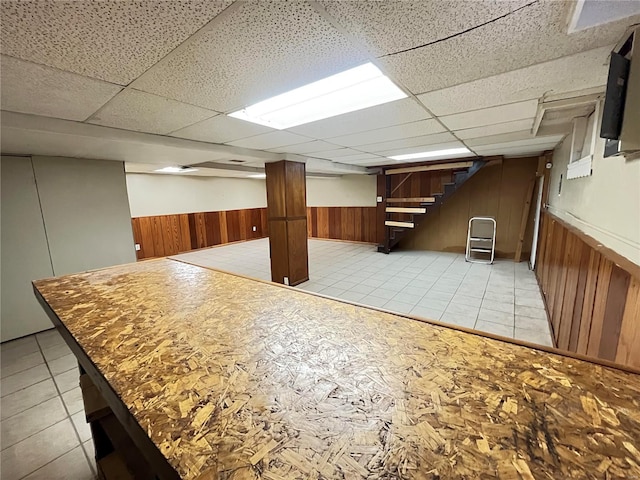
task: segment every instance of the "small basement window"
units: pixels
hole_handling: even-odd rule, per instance
[[[567,180],[572,179],[590,176],[592,171],[592,162],[598,136],[601,107],[601,101],[595,103],[595,109],[589,116],[573,118],[573,128],[571,138],[571,147],[570,158],[566,176]]]

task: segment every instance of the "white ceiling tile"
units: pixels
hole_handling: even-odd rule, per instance
[[[459,138],[463,140],[471,139],[488,136],[520,131],[524,130],[531,129],[533,125],[534,118],[528,118],[528,119],[513,121],[478,127],[459,130],[455,131],[455,135]]]
[[[272,131],[272,132],[229,142],[227,144],[240,147],[258,149],[262,150],[271,149],[282,146],[304,143],[308,142],[310,138],[298,135],[285,131]]]
[[[450,130],[458,130],[519,120],[535,117],[538,103],[536,99],[528,101],[520,102],[504,105],[483,109],[470,111],[447,116],[438,117]]]
[[[566,35],[566,18],[572,2],[541,0],[512,14],[478,28],[419,49],[378,59],[382,66],[391,76],[415,94],[425,93],[569,55],[615,43],[630,24],[640,22],[640,16],[635,16],[572,34]]]
[[[225,143],[253,136],[276,131],[272,128],[256,124],[224,115],[219,115],[171,133],[170,135],[181,138],[213,143]]]
[[[306,2],[268,2],[255,0],[240,3],[237,9],[229,15],[217,20],[215,28],[205,32],[179,52],[156,66],[133,83],[136,88],[227,113],[367,62],[369,58]]]
[[[231,0],[221,1],[199,0],[177,1],[162,1],[152,0],[134,1],[105,0],[95,1],[1,1],[2,27],[2,52],[14,56],[62,69],[124,85],[128,84],[185,40],[232,3]]]
[[[540,64],[512,71],[420,95],[419,100],[438,116],[451,114],[473,109],[477,109],[541,97],[544,95],[565,93],[605,85],[608,71],[608,57],[613,47],[607,46]]]
[[[352,2],[346,1],[322,1],[318,2],[344,27],[378,56],[426,44],[453,35],[501,16],[528,2],[528,0],[517,0],[507,1],[485,0],[478,2],[453,0],[387,1]]]
[[[331,159],[343,157],[353,155],[358,155],[363,153],[362,151],[346,148],[337,148],[339,149],[317,152],[315,152],[312,156],[320,158],[324,158]]]
[[[345,163],[356,163],[360,161],[374,159],[380,159],[380,157],[366,153],[361,153],[361,154],[345,156],[341,157],[337,157],[337,161]]]
[[[455,141],[456,139],[450,132],[443,132],[435,134],[415,137],[371,144],[359,146],[358,149],[368,152],[375,153],[397,149],[402,149],[411,147],[426,146],[451,141]]]
[[[379,155],[386,157],[400,155],[417,153],[457,148],[463,148],[465,145],[458,141],[448,142],[439,144],[423,145],[419,146],[388,150],[388,151],[379,152]],[[424,159],[420,160],[424,162]]]
[[[302,125],[289,129],[290,131],[315,138],[324,139],[344,135],[353,134],[370,130],[422,120],[430,117],[426,110],[417,102],[411,98],[407,98],[357,111]]]
[[[2,55],[0,64],[1,102],[3,110],[46,116],[79,121],[83,121],[121,90],[120,86],[43,66]]]
[[[533,147],[540,148],[550,146],[554,147],[556,145],[564,138],[564,135],[556,135],[552,136],[537,137],[519,140],[496,142],[495,143],[478,146],[472,148],[478,153],[487,154],[487,152],[492,152],[511,151],[514,149],[518,149],[522,147]]]
[[[495,146],[479,148],[476,152],[480,155],[486,156],[493,155],[506,155],[504,156],[513,155],[536,155],[544,152],[545,151],[552,150],[557,146],[558,142],[550,142],[545,144],[541,144],[513,147]]]
[[[445,131],[444,127],[434,119],[427,119],[405,124],[392,126],[363,132],[354,134],[345,135],[328,139],[332,143],[347,146],[354,146],[370,144],[376,142],[388,141],[419,136],[422,136]]]
[[[208,118],[217,115],[217,112],[186,104],[173,100],[143,92],[128,89],[123,91],[111,100],[88,121],[90,123],[130,130],[159,134],[165,134]]]
[[[468,146],[473,148],[481,146],[500,144],[514,141],[529,140],[533,140],[536,138],[529,129],[524,130],[500,134],[483,136],[467,140],[465,142]]]
[[[323,152],[337,149],[340,146],[319,140],[315,140],[309,142],[300,144],[274,148],[268,150],[278,153],[284,152],[294,154],[309,154],[317,152]]]

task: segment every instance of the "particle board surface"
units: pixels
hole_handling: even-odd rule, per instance
[[[629,372],[399,316],[168,259],[162,259],[34,282],[37,290],[182,479],[404,478],[409,479],[533,479],[632,478],[640,475],[640,375]]]

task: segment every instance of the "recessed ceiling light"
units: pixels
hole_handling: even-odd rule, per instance
[[[265,100],[230,114],[229,116],[277,129],[283,129],[390,102],[407,97],[405,93],[387,77],[372,63],[367,63]]]
[[[198,171],[198,169],[192,167],[180,166],[169,166],[160,169],[154,170],[155,172],[164,173],[186,173]]]
[[[266,174],[262,173],[263,174],[256,174],[248,175],[248,178],[264,179],[266,178]]]
[[[441,156],[445,156],[461,154],[471,153],[470,150],[464,147],[456,148],[416,153],[393,156],[387,157],[394,160],[406,160],[427,158]]]

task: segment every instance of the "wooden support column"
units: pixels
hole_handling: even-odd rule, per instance
[[[265,164],[267,195],[267,207],[269,226],[269,235],[272,281],[293,286],[308,280],[308,265],[306,193],[305,168],[305,163],[284,161]]]

